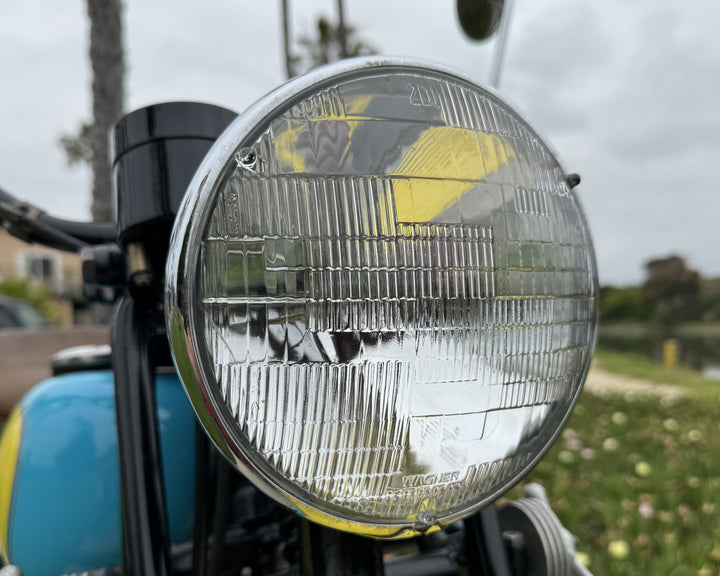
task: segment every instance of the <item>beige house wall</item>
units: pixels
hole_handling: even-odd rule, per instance
[[[38,244],[28,244],[10,235],[7,231],[0,229],[0,279],[18,277],[31,277],[35,282],[48,285],[54,295],[60,299],[63,310],[63,324],[73,324],[72,301],[81,298],[83,289],[81,260],[78,255],[48,248]]]

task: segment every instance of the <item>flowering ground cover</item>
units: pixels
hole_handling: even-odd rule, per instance
[[[633,394],[596,396],[586,391],[561,436],[551,450],[525,481],[541,483],[547,490],[553,508],[565,526],[579,538],[579,557],[596,576],[613,575],[715,576],[720,574],[720,387],[715,394],[712,386],[689,386],[687,396],[672,399]]]

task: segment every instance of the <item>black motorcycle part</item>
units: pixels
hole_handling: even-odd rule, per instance
[[[201,161],[217,138],[238,114],[214,105],[189,102],[169,102],[150,106],[134,111],[120,120],[114,130],[115,155],[113,162],[117,188],[118,231],[121,243],[138,242],[148,238],[148,224],[153,229],[153,244],[159,244],[156,225],[163,222],[168,234],[188,185]]]
[[[39,243],[54,249],[76,253],[86,247],[87,243],[39,219],[41,211],[33,206],[19,201],[0,189],[0,226],[4,227],[12,235],[28,243]]]
[[[128,576],[167,576],[170,572],[169,535],[167,521],[162,466],[156,416],[156,402],[153,364],[151,360],[151,337],[153,330],[150,310],[126,296],[118,305],[112,333],[112,360],[115,377],[115,387],[122,495],[123,527],[123,554],[124,574]]]
[[[196,460],[195,473],[195,509],[193,533],[192,576],[202,576],[206,575],[207,557],[207,548],[208,528],[210,516],[210,505],[208,496],[210,492],[209,455],[209,442],[201,425],[196,420],[195,445],[195,456]]]
[[[112,367],[110,346],[104,345],[86,345],[68,348],[60,351],[53,355],[50,359],[50,365],[53,376],[87,371],[108,370]]]
[[[392,560],[386,564],[386,576],[459,576],[461,573],[457,565],[445,552],[436,552],[436,553],[417,555],[418,556],[403,557]]]
[[[352,576],[381,576],[385,575],[382,554],[382,543],[372,539],[330,529],[304,520],[301,525],[303,556],[302,576],[319,576],[323,575]]]
[[[28,242],[36,242],[55,249],[71,252],[78,252],[88,245],[113,242],[117,239],[116,223],[78,222],[65,220],[52,217],[35,206],[21,201],[0,188],[0,223],[14,236]]]
[[[468,576],[512,576],[504,542],[498,519],[497,509],[491,505],[486,507],[464,521],[465,529],[465,543],[467,570]]]
[[[116,242],[117,237],[117,225],[113,222],[80,222],[61,219],[53,217],[43,212],[38,215],[38,220],[48,225],[83,242],[91,245]]]
[[[118,306],[112,337],[123,506],[124,571],[135,576],[165,576],[171,572],[165,496],[156,419],[154,368],[162,363],[167,346],[150,351],[154,324],[151,315],[161,301],[160,278],[164,271],[171,227],[187,187],[201,161],[219,135],[236,116],[234,112],[216,106],[198,103],[175,102],[155,105],[138,110],[121,119],[114,130],[115,152],[114,164],[117,194],[118,236],[129,257],[140,254],[146,264],[142,270],[130,270],[130,297],[125,297]],[[202,542],[196,571],[203,572],[209,559],[205,554],[207,524],[201,523],[196,539]],[[134,281],[133,273],[147,276],[151,282]]]
[[[208,560],[208,574],[219,574],[222,560],[222,553],[231,512],[231,476],[234,472],[225,459],[215,453],[215,489],[214,498],[215,502],[213,516],[213,543]]]

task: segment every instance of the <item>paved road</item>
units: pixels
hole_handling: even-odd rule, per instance
[[[51,376],[49,359],[54,353],[69,347],[91,344],[109,344],[109,328],[101,326],[90,326],[67,329],[54,328],[38,330],[0,330],[0,418],[4,418],[25,392],[37,383]]]

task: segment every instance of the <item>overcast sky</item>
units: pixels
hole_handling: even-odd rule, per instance
[[[720,276],[720,61],[720,3],[697,0],[515,0],[501,91],[555,147],[566,169],[584,177],[579,192],[595,238],[602,284],[627,284],[642,281],[645,260],[678,252],[705,276]],[[0,186],[60,217],[89,219],[90,175],[86,168],[68,168],[57,140],[91,118],[90,67],[87,55],[89,29],[83,0],[19,0],[4,2],[0,16]],[[127,110],[166,100],[202,100],[240,111],[284,80],[279,1],[208,0],[191,4],[168,0],[126,0],[124,14],[127,73],[125,90]],[[494,44],[465,41],[456,22],[454,0],[346,0],[346,18],[380,53],[433,60],[485,81]],[[309,32],[317,15],[335,16],[335,0],[290,0],[293,36]]]

